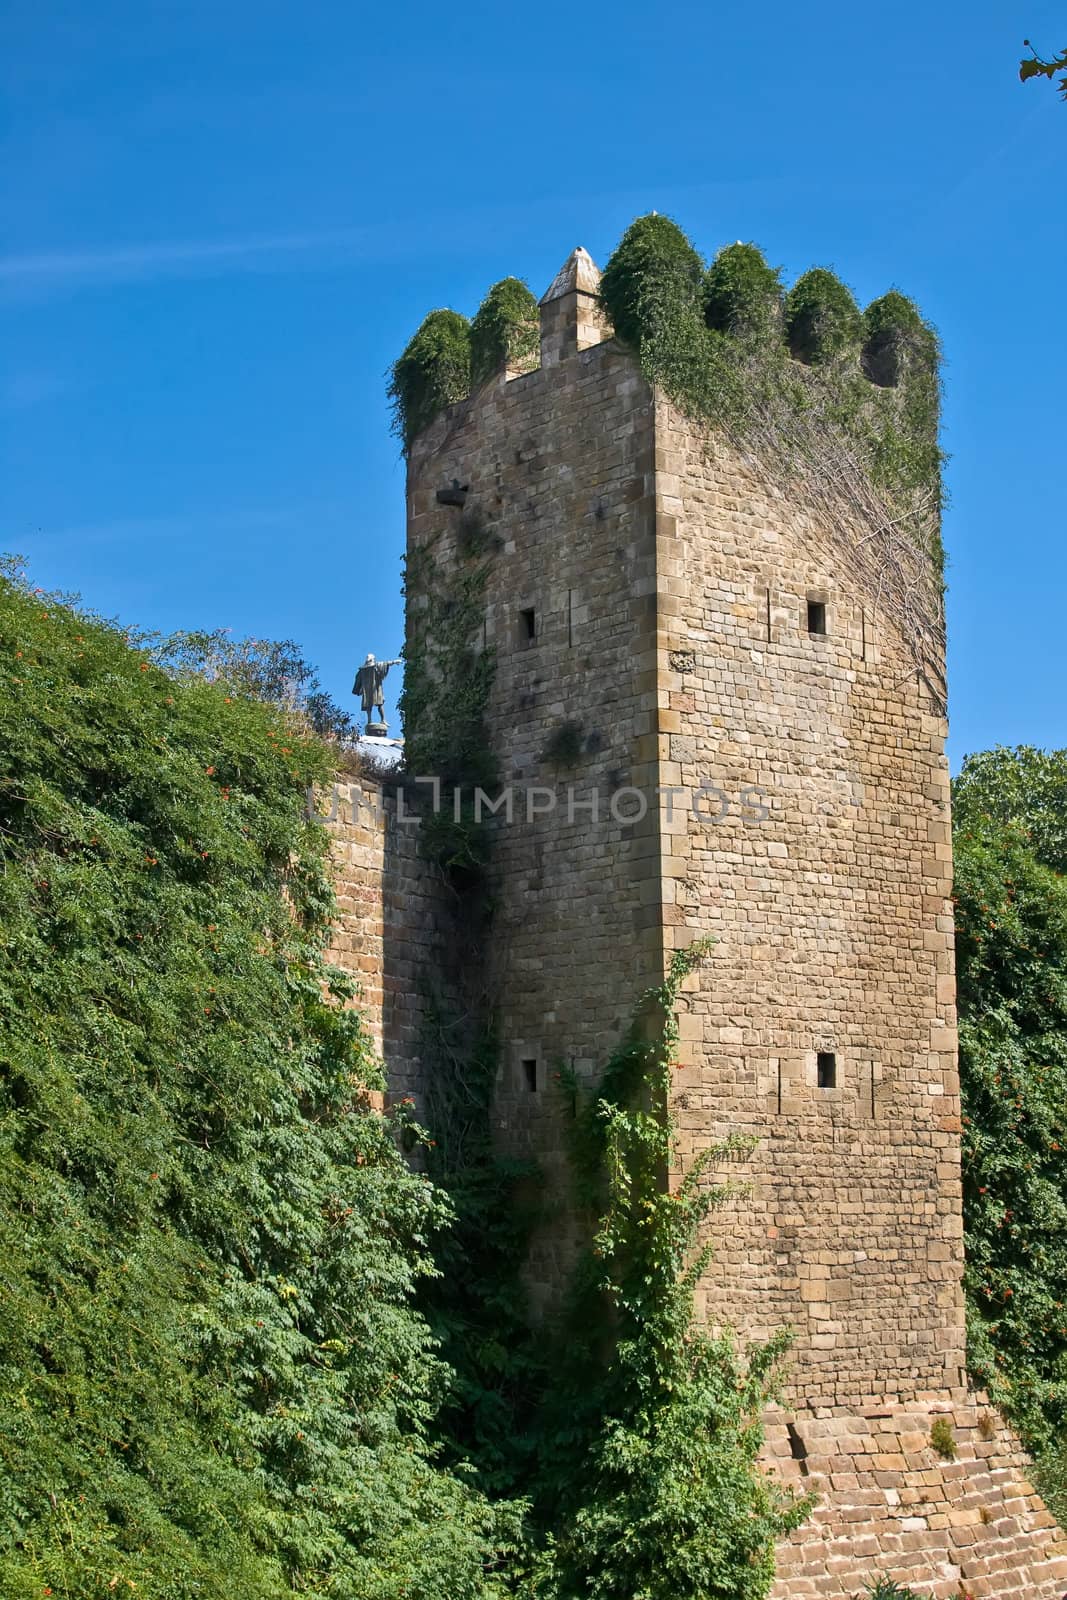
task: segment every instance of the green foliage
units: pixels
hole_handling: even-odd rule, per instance
[[[527,1486],[537,1455],[537,1416],[547,1378],[542,1339],[533,1329],[519,1273],[540,1208],[538,1173],[535,1164],[501,1157],[494,1148],[491,1113],[500,1051],[491,1024],[471,1027],[469,1018],[436,998],[421,1048],[432,1067],[427,1076],[427,1119],[437,1136],[427,1152],[428,1172],[448,1194],[455,1216],[437,1240],[438,1275],[425,1286],[426,1312],[454,1377],[440,1419],[448,1460],[476,1462],[479,1483],[496,1496],[516,1495]]]
[[[738,242],[721,250],[708,271],[705,282],[705,319],[710,328],[728,334],[777,332],[782,312],[782,289],[779,271],[770,267],[757,245]]]
[[[969,1367],[1039,1457],[1035,1480],[1059,1522],[1067,1520],[1067,1065],[1067,773],[1067,751],[1042,751],[1023,746],[969,756],[954,784],[957,940],[959,983]]]
[[[393,367],[388,392],[393,410],[393,429],[407,450],[419,434],[449,405],[466,397],[470,390],[471,372],[471,325],[467,318],[452,310],[438,309],[428,314]]]
[[[1039,56],[1029,40],[1024,40],[1024,46],[1031,51],[1031,56],[1021,59],[1019,70],[1020,80],[1024,82],[1040,76],[1052,81],[1058,72],[1063,72],[1064,76],[1059,81],[1058,88],[1062,97],[1067,101],[1067,47],[1049,59]]]
[[[674,221],[654,213],[632,223],[605,267],[600,286],[601,297],[617,336],[636,348],[649,384],[661,387],[684,412],[714,425],[743,425],[747,401],[743,370],[749,341],[734,340],[709,328],[705,319],[705,271],[702,259]]]
[[[790,350],[795,358],[809,365],[822,365],[850,352],[860,343],[863,329],[862,318],[851,291],[831,270],[814,267],[802,275],[787,295],[785,303],[785,331]]]
[[[420,850],[439,867],[453,892],[447,954],[453,957],[442,994],[441,973],[421,976],[427,994],[426,1023],[420,1046],[427,1087],[426,1115],[435,1137],[426,1154],[428,1172],[449,1196],[454,1220],[435,1240],[438,1276],[426,1286],[422,1302],[454,1375],[440,1422],[447,1460],[475,1462],[479,1483],[499,1497],[521,1490],[531,1472],[536,1445],[534,1417],[546,1377],[541,1342],[532,1327],[519,1275],[536,1211],[527,1196],[539,1187],[535,1166],[498,1156],[492,1137],[492,1106],[498,1059],[495,1033],[484,995],[470,992],[465,953],[488,938],[492,907],[486,892],[491,832],[472,807],[473,787],[492,793],[499,779],[485,718],[495,662],[481,639],[489,561],[502,542],[482,513],[473,506],[458,520],[455,562],[439,561],[432,549],[415,552],[409,560],[410,621],[403,705],[408,771],[440,782],[440,807],[420,820]]]
[[[942,457],[939,444],[940,418],[940,347],[936,331],[923,319],[916,304],[894,289],[870,304],[864,314],[864,344],[860,359],[865,376],[878,386],[875,403],[880,420],[871,465],[873,481],[899,500],[910,488],[939,484]],[[885,394],[883,390],[898,390],[898,398]]]
[[[673,1387],[649,1385],[648,1395],[621,1414],[607,1414],[586,1465],[587,1475],[575,1489],[575,1507],[541,1561],[530,1593],[566,1600],[577,1594],[612,1600],[764,1600],[774,1579],[774,1542],[807,1514],[799,1501],[788,1505],[756,1462],[761,1439],[758,1417],[785,1341],[767,1343],[742,1370],[730,1341],[694,1332],[683,1370],[677,1370]]]
[[[951,1423],[946,1417],[939,1417],[933,1422],[930,1432],[930,1442],[932,1447],[938,1455],[947,1460],[955,1460],[958,1453],[954,1431]]]
[[[559,1382],[558,1413],[572,1418],[571,1455],[556,1453],[555,1529],[532,1579],[531,1594],[564,1600],[578,1594],[609,1600],[755,1600],[766,1595],[774,1575],[773,1542],[805,1517],[809,1503],[780,1492],[757,1464],[762,1437],[759,1417],[790,1339],[783,1334],[751,1352],[742,1366],[729,1337],[710,1337],[694,1323],[693,1290],[709,1254],[699,1237],[703,1223],[728,1192],[706,1181],[710,1165],[740,1149],[739,1141],[706,1153],[673,1188],[666,1180],[675,1158],[669,1091],[677,1042],[676,1000],[681,984],[707,951],[703,941],[673,957],[667,981],[644,997],[631,1031],[584,1112],[580,1162],[602,1205],[581,1311],[585,1328],[599,1324],[611,1330],[611,1348],[598,1360],[586,1339]]]
[[[432,1268],[428,1239],[448,1217],[443,1195],[409,1171],[397,1147],[400,1118],[372,1114],[363,1091],[381,1080],[357,1013],[341,1005],[351,987],[323,961],[331,903],[324,831],[304,814],[305,788],[330,776],[329,750],[276,710],[199,675],[163,672],[146,643],[9,579],[0,588],[0,910],[4,931],[0,983],[0,1252],[0,1592],[91,1600],[134,1590],[152,1600],[272,1600],[299,1592],[383,1600],[498,1596],[497,1549],[515,1528],[461,1478],[436,1466],[426,1435],[445,1377],[411,1297]]]
[[[956,905],[962,1090],[965,1116],[963,1146],[970,1368],[1022,1431],[1032,1448],[1043,1449],[1067,1422],[1067,1312],[1063,1285],[1067,1280],[1067,881],[1034,850],[1057,860],[1067,819],[1067,806],[1056,815],[1056,795],[1067,796],[1067,752],[1048,755],[1023,748],[1015,752],[999,750],[968,759],[956,784]]]
[[[436,862],[456,889],[468,890],[482,884],[488,860],[488,831],[474,816],[474,787],[491,794],[499,778],[484,719],[495,670],[494,653],[485,646],[482,632],[489,565],[480,552],[493,548],[492,536],[479,518],[476,537],[460,529],[457,544],[458,561],[446,571],[431,548],[413,552],[408,557],[407,588],[417,599],[409,609],[409,636],[405,651],[406,669],[400,705],[405,731],[405,768],[416,777],[437,777],[440,802],[420,819],[419,845],[427,859]],[[464,518],[469,528],[476,526],[473,511]]]
[[[491,286],[471,324],[470,336],[472,385],[478,386],[507,366],[526,371],[537,365],[539,350],[540,327],[537,301],[525,283],[515,277],[508,277]]]
[[[702,324],[703,261],[681,229],[670,218],[653,213],[635,220],[626,231],[604,270],[599,290],[617,336],[636,347],[669,335],[680,319],[691,321],[694,327]]]
[[[863,317],[864,335],[862,361],[865,374],[881,387],[896,387],[900,382],[913,346],[922,342],[925,327],[922,317],[914,303],[894,289],[868,305]]]
[[[864,1592],[870,1600],[923,1600],[922,1596],[908,1586],[901,1585],[893,1580],[886,1578],[880,1578]]]
[[[227,630],[177,632],[153,644],[153,655],[162,668],[182,678],[198,676],[224,687],[230,692],[275,705],[305,719],[315,733],[341,740],[351,737],[355,727],[353,719],[323,688],[316,669],[304,659],[299,646],[292,640],[231,639]]]
[[[953,817],[958,831],[965,836],[967,831],[1014,824],[1037,859],[1057,874],[1067,874],[1067,751],[1046,751],[1027,746],[1001,747],[968,756],[953,784]]]
[[[1067,1523],[1067,1443],[1062,1432],[1035,1462],[1033,1479],[1048,1509],[1061,1528]]]
[[[405,728],[405,757],[407,769],[417,775],[437,775],[447,795],[458,785],[491,787],[497,782],[497,764],[489,745],[484,716],[495,669],[494,653],[483,645],[482,630],[489,564],[474,554],[456,564],[447,574],[430,549],[409,554],[406,587],[418,600],[410,609],[410,635],[405,654],[405,682],[400,704]]]

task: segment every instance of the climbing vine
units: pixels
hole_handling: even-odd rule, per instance
[[[827,268],[813,268],[802,275],[786,297],[784,327],[789,350],[795,359],[813,366],[829,365],[837,358],[858,347],[862,335],[863,321],[858,307],[849,289]]]
[[[480,635],[495,542],[493,531],[474,510],[464,511],[443,556],[437,543],[414,553],[408,571],[410,628],[404,701],[409,770],[441,781],[441,814],[422,820],[423,847],[454,891],[452,952],[427,999],[423,1045],[429,1174],[450,1197],[456,1219],[437,1247],[438,1276],[423,1296],[427,1314],[456,1377],[444,1413],[446,1462],[470,1460],[489,1493],[528,1505],[529,1549],[515,1562],[511,1585],[524,1600],[571,1600],[577,1595],[656,1600],[763,1600],[773,1578],[775,1540],[804,1517],[808,1506],[777,1488],[759,1466],[760,1410],[773,1389],[789,1340],[784,1333],[740,1358],[729,1336],[711,1336],[695,1325],[692,1292],[709,1256],[701,1225],[732,1190],[709,1172],[749,1147],[735,1139],[706,1152],[674,1186],[667,1181],[676,1160],[670,1089],[678,1037],[676,1010],[680,985],[706,953],[703,943],[673,957],[667,979],[642,998],[630,1030],[590,1096],[562,1066],[557,1080],[574,1113],[574,1196],[590,1242],[561,1325],[533,1325],[521,1275],[543,1187],[534,1163],[507,1159],[493,1147],[492,1112],[498,1054],[490,997],[457,952],[485,945],[492,921],[487,827],[471,812],[465,791],[496,781],[485,723],[494,662]]]
[[[436,1186],[448,1193],[453,1209],[451,1225],[439,1235],[436,1253],[438,1274],[424,1295],[424,1307],[454,1378],[440,1417],[448,1464],[476,1463],[481,1488],[496,1497],[517,1497],[530,1481],[536,1449],[536,1418],[548,1375],[543,1346],[533,1330],[520,1272],[540,1213],[538,1170],[533,1161],[509,1158],[493,1148],[491,1114],[499,1051],[493,1023],[477,1000],[473,1012],[439,991],[429,999],[421,1049],[427,1063],[425,1116],[435,1136],[427,1152],[427,1169]]]
[[[757,246],[739,243],[722,249],[708,271],[704,285],[704,304],[705,320],[709,328],[728,334],[762,334],[778,327],[782,316],[782,290],[779,272],[768,265]]]
[[[586,1337],[564,1344],[572,1352],[547,1415],[541,1505],[551,1509],[552,1525],[530,1592],[563,1600],[577,1594],[623,1600],[639,1594],[650,1600],[763,1600],[774,1577],[774,1542],[805,1519],[811,1502],[780,1489],[759,1467],[760,1411],[774,1390],[790,1337],[784,1332],[740,1358],[729,1336],[711,1336],[695,1323],[693,1291],[711,1253],[702,1225],[735,1189],[708,1181],[711,1168],[751,1149],[751,1141],[733,1138],[704,1152],[679,1182],[668,1181],[677,1168],[671,1082],[678,1039],[677,1000],[683,979],[702,961],[710,941],[701,941],[673,956],[666,980],[643,996],[628,1035],[605,1069],[598,1091],[576,1112],[575,1166],[581,1187],[598,1214],[589,1259],[578,1283],[575,1311]],[[588,1328],[603,1327],[606,1345],[589,1350]],[[579,1092],[573,1077],[561,1071],[562,1089],[573,1101]]]
[[[483,1489],[502,1499],[515,1498],[529,1478],[535,1443],[534,1416],[546,1377],[543,1352],[531,1325],[520,1273],[536,1216],[537,1169],[532,1162],[508,1159],[493,1148],[491,1114],[499,1051],[491,1002],[470,952],[486,948],[494,910],[488,882],[491,836],[473,801],[475,787],[491,795],[499,779],[485,718],[496,662],[482,634],[487,582],[502,540],[485,515],[474,506],[464,510],[448,534],[408,556],[409,631],[401,706],[406,734],[407,775],[437,780],[436,804],[429,785],[424,786],[419,846],[449,888],[449,931],[434,972],[423,972],[423,1027],[420,1047],[426,1090],[424,1113],[434,1137],[425,1154],[427,1173],[452,1201],[452,1222],[436,1239],[437,1276],[424,1293],[424,1308],[454,1377],[441,1417],[445,1457],[450,1464],[475,1463]]]
[[[427,809],[420,826],[420,842],[425,855],[442,869],[454,887],[467,886],[485,874],[489,835],[474,815],[474,786],[491,792],[499,777],[484,719],[495,668],[494,655],[483,639],[486,589],[490,568],[491,535],[472,512],[461,522],[456,542],[458,559],[447,564],[438,560],[433,543],[408,555],[405,588],[408,595],[409,636],[405,651],[405,678],[399,704],[405,730],[405,768],[412,777],[435,777],[440,785],[436,804]]]

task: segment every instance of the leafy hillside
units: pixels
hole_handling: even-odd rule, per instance
[[[50,1594],[83,1600],[129,1593],[158,1600],[260,1600],[296,1592],[379,1600],[488,1597],[497,1516],[462,1479],[436,1468],[424,1439],[442,1377],[411,1294],[430,1265],[427,1239],[444,1217],[440,1194],[407,1171],[390,1124],[365,1104],[378,1073],[355,1011],[341,1009],[345,983],[323,965],[323,939],[330,907],[322,831],[304,818],[304,786],[328,773],[326,750],[272,709],[220,682],[165,673],[142,642],[8,578],[0,589],[0,1593],[13,1600]]]

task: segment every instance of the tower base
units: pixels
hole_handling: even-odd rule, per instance
[[[998,1413],[972,1395],[960,1404],[947,1400],[876,1405],[854,1413],[823,1412],[792,1414],[775,1407],[768,1415],[764,1459],[774,1474],[802,1491],[814,1490],[819,1502],[807,1523],[779,1545],[773,1600],[853,1600],[882,1576],[910,1586],[927,1600],[1061,1600],[1067,1587],[1067,1541],[1028,1478],[1029,1459]],[[934,1423],[947,1424],[947,1438],[955,1443],[956,1459],[945,1458],[930,1442]]]

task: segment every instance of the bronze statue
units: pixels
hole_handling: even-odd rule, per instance
[[[399,658],[383,662],[377,662],[372,654],[368,654],[363,664],[356,672],[352,693],[361,696],[362,710],[368,717],[367,731],[385,729],[383,682],[391,666],[399,663]]]

